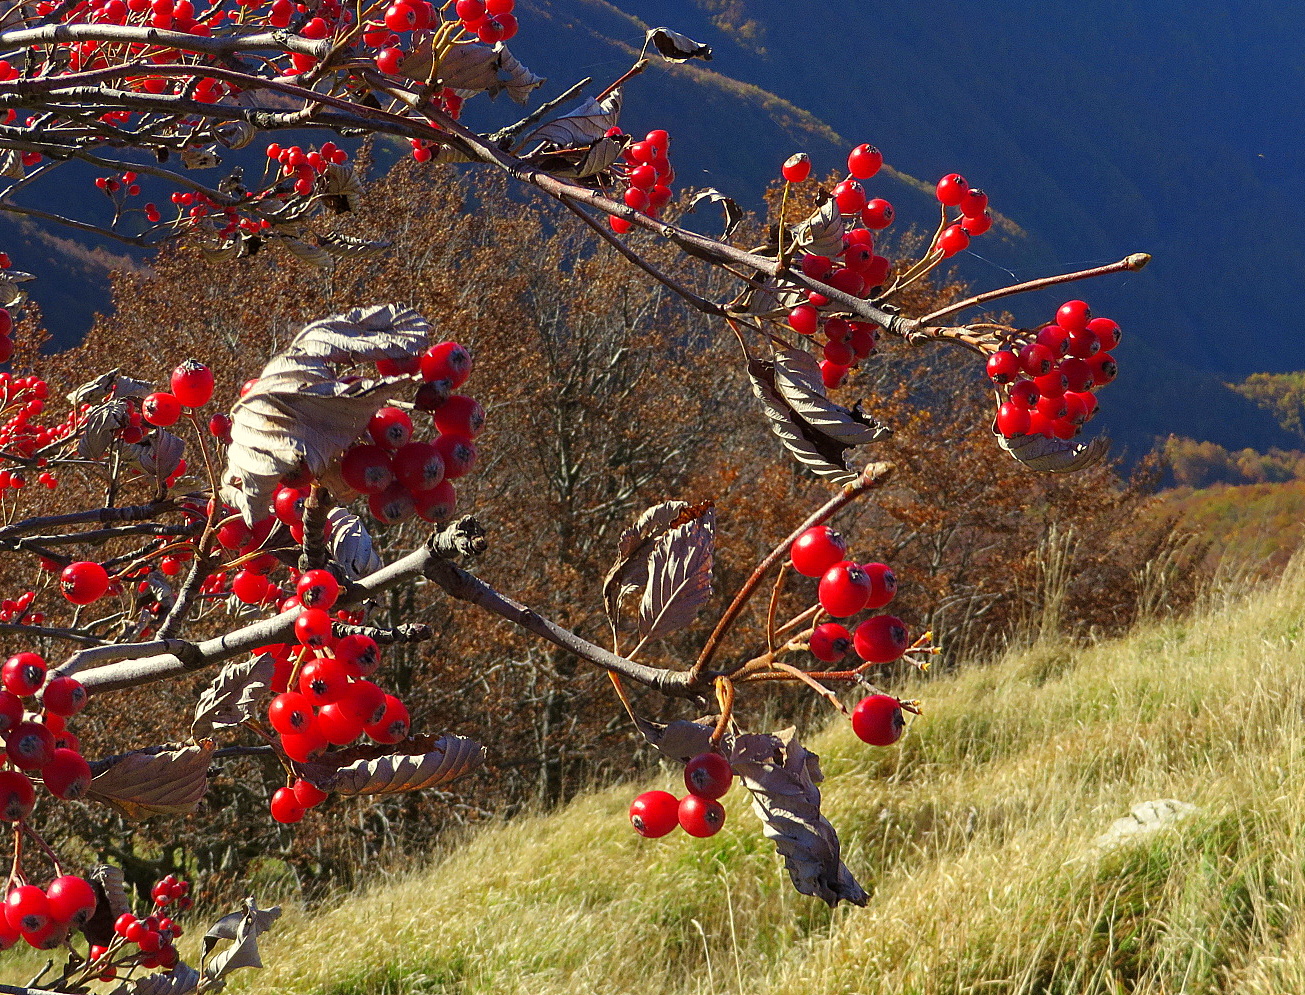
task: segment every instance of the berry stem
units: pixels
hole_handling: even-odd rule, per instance
[[[984,304],[1004,297],[1089,278],[1123,272],[1135,272],[1144,268],[1152,258],[1147,253],[1133,253],[1118,262],[1069,273],[1032,280],[979,294],[942,309],[930,313],[918,319],[920,326],[939,321],[966,309]],[[921,333],[929,331],[921,327]]]
[[[779,599],[783,592],[784,587],[791,570],[791,562],[785,561],[782,565],[774,583],[768,608],[766,630],[768,652],[773,655],[775,651],[775,642],[776,638],[775,623]]]
[[[715,686],[717,701],[721,710],[720,716],[710,738],[713,747],[719,746],[730,724],[735,695],[733,683],[727,676],[716,677]]]
[[[892,464],[877,462],[867,465],[855,482],[845,487],[836,495],[814,512],[759,563],[735,596],[710,635],[697,660],[687,674],[690,686],[698,686],[705,669],[711,661],[725,636],[769,570],[786,555],[792,543],[809,528],[822,524],[847,505],[886,480],[892,472]]]
[[[776,661],[772,661],[771,666],[775,670],[788,675],[806,684],[831,703],[832,706],[845,715],[849,714],[848,710],[834,692],[820,684],[814,676],[795,667]]]

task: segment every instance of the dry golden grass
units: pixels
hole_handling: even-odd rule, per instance
[[[926,681],[910,689],[928,708],[898,748],[865,748],[841,724],[812,739],[824,762],[826,807],[843,836],[848,862],[873,895],[867,908],[831,911],[793,893],[737,786],[727,798],[731,824],[712,840],[641,841],[625,825],[630,786],[585,796],[555,815],[522,819],[481,833],[433,864],[312,915],[292,912],[267,939],[264,971],[236,974],[233,990],[254,993],[785,993],[1232,992],[1274,995],[1305,990],[1305,567],[1296,562],[1279,585],[1191,620],[1156,623],[1120,641],[1080,650],[1043,642],[1000,663]],[[1199,805],[1200,813],[1159,834],[1101,855],[1090,842],[1138,801],[1172,797]]]

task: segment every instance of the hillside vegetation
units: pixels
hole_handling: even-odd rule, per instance
[[[238,989],[247,992],[675,992],[1202,992],[1280,993],[1305,990],[1305,675],[1305,565],[1297,559],[1273,588],[1229,601],[1217,593],[1194,619],[1154,622],[1122,640],[1083,649],[1041,644],[994,664],[918,683],[907,692],[926,701],[926,712],[898,748],[875,750],[857,743],[841,723],[813,739],[826,771],[825,803],[845,842],[848,862],[873,895],[868,908],[830,911],[791,892],[737,785],[726,799],[732,822],[713,840],[641,841],[625,825],[631,786],[582,797],[555,815],[524,819],[482,833],[427,868],[376,886],[319,915],[292,915],[268,939],[263,972],[245,972]],[[1140,842],[1098,853],[1091,842],[1137,802],[1167,797],[1198,805],[1198,814]]]

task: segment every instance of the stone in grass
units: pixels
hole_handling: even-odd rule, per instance
[[[1130,809],[1130,814],[1115,821],[1107,832],[1093,840],[1093,848],[1098,851],[1107,851],[1122,845],[1143,839],[1196,813],[1199,809],[1192,804],[1172,799],[1160,799],[1136,804]]]

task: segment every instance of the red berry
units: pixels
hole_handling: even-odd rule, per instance
[[[724,826],[726,817],[725,809],[718,801],[701,797],[690,793],[680,800],[677,814],[679,824],[686,832],[695,837],[704,838],[713,836]]]
[[[480,403],[473,398],[462,395],[452,395],[433,415],[434,424],[440,433],[459,435],[474,439],[484,427],[485,413]]]
[[[348,692],[348,675],[345,665],[334,657],[319,657],[311,660],[302,667],[298,684],[300,693],[314,705],[319,706],[336,702]]]
[[[346,687],[345,692],[338,703],[343,712],[363,725],[371,725],[382,720],[386,706],[385,692],[374,683],[364,680],[354,680]]]
[[[333,649],[336,658],[356,672],[349,676],[356,678],[371,675],[380,663],[380,652],[378,644],[370,637],[360,634],[351,634],[340,639]]]
[[[999,407],[996,419],[997,431],[1005,438],[1011,438],[1015,436],[1027,434],[1029,430],[1030,418],[1028,409],[1011,401],[1001,403]]]
[[[1088,389],[1093,384],[1093,371],[1088,361],[1073,356],[1062,360],[1058,367],[1059,371],[1064,375],[1067,392],[1080,392]]]
[[[391,524],[405,521],[415,513],[415,502],[411,493],[402,483],[395,481],[381,493],[369,496],[368,506],[372,516],[382,523]]]
[[[107,592],[109,585],[109,579],[106,571],[99,563],[88,561],[79,561],[70,564],[63,569],[60,578],[60,587],[65,598],[73,604],[82,605],[89,604],[97,600]]]
[[[268,717],[271,724],[276,731],[284,735],[303,734],[312,728],[315,721],[312,699],[296,691],[289,691],[279,695],[273,699],[268,708]]]
[[[1051,324],[1042,328],[1036,336],[1035,341],[1047,347],[1057,359],[1065,357],[1069,351],[1070,343],[1070,333],[1059,325]]]
[[[961,226],[971,238],[984,234],[992,228],[992,218],[990,214],[986,211],[976,216],[967,216],[962,219]]]
[[[1063,395],[1068,387],[1068,378],[1059,368],[1054,368],[1049,372],[1042,376],[1034,378],[1034,383],[1038,390],[1040,397],[1058,396]]]
[[[629,810],[629,818],[636,831],[645,838],[659,838],[673,831],[679,823],[678,816],[679,800],[667,791],[655,790],[642,793],[632,803]]]
[[[327,609],[331,608],[338,597],[340,588],[335,576],[325,569],[315,569],[303,572],[296,585],[296,593],[304,607]]]
[[[1101,351],[1109,351],[1118,345],[1122,337],[1122,332],[1118,324],[1109,318],[1093,318],[1087,324],[1087,330],[1095,334],[1100,342]]]
[[[209,419],[208,428],[211,435],[225,444],[231,444],[231,437],[232,419],[227,413],[216,413]]]
[[[47,897],[40,888],[32,885],[22,885],[11,890],[6,897],[4,908],[5,919],[12,928],[28,933],[34,933],[46,927],[51,921]]]
[[[823,384],[829,390],[834,390],[841,386],[849,373],[849,368],[823,359],[819,364]]]
[[[865,607],[870,610],[878,610],[891,602],[897,592],[898,584],[894,571],[886,563],[871,562],[860,565],[870,579],[871,585],[871,593]]]
[[[65,748],[54,749],[49,761],[41,769],[42,779],[47,789],[58,797],[68,800],[75,800],[84,796],[90,784],[92,773],[86,760],[76,750]]]
[[[385,10],[384,23],[391,31],[403,33],[412,30],[417,26],[418,15],[415,8],[404,3],[395,3]]]
[[[863,188],[860,183],[853,179],[849,179],[836,184],[832,192],[840,214],[857,214],[867,205],[867,199]]]
[[[803,181],[809,176],[811,169],[811,159],[806,153],[796,153],[785,161],[781,167],[781,173],[785,181],[791,183],[798,183]]]
[[[944,257],[950,258],[968,247],[969,241],[969,236],[960,224],[948,226],[941,234],[935,246],[943,252]]]
[[[407,737],[410,726],[410,720],[407,708],[397,697],[387,694],[385,710],[381,719],[377,722],[365,726],[364,730],[368,736],[378,743],[393,744],[400,742]]]
[[[450,382],[446,380],[435,380],[428,382],[424,382],[418,389],[414,399],[414,406],[417,410],[430,412],[436,410],[446,402],[451,393],[452,389]]]
[[[936,198],[942,204],[948,206],[958,206],[970,188],[964,177],[956,173],[946,175],[939,181],[936,187]]]
[[[848,169],[852,176],[858,179],[867,179],[875,175],[882,166],[883,160],[881,152],[874,146],[867,144],[862,144],[853,149],[849,154],[848,161]]]
[[[686,786],[691,793],[702,798],[717,799],[726,794],[733,781],[733,773],[727,760],[720,753],[706,752],[693,757],[686,766],[684,776]]]
[[[391,464],[394,474],[406,489],[413,492],[429,491],[438,486],[444,478],[445,470],[443,460],[434,446],[426,442],[411,442],[396,451],[392,458]]]
[[[388,454],[379,446],[365,444],[352,446],[345,454],[341,462],[341,473],[346,483],[356,490],[369,495],[381,493],[393,483],[394,475]]]
[[[805,530],[793,543],[790,550],[790,560],[795,570],[804,576],[811,577],[819,577],[836,564],[844,560],[846,556],[847,543],[840,533],[825,525],[819,525]]]
[[[467,350],[456,342],[447,341],[431,347],[422,355],[420,368],[422,377],[425,381],[448,380],[454,389],[461,387],[469,377],[472,366],[472,358]]]
[[[447,521],[451,518],[456,507],[456,494],[453,485],[447,480],[430,490],[413,493],[413,498],[418,516],[427,522],[440,523]]]
[[[170,393],[162,392],[155,392],[147,396],[142,403],[142,414],[145,420],[154,426],[167,427],[175,424],[181,415],[182,405],[176,396]]]
[[[296,637],[301,644],[314,647],[319,647],[327,645],[331,638],[331,628],[332,624],[329,614],[321,608],[307,608],[296,618],[294,626]]]
[[[90,884],[83,878],[71,875],[64,875],[53,880],[46,890],[50,917],[57,922],[79,927],[83,925],[95,911],[96,903],[95,893]]]
[[[990,379],[999,384],[1009,383],[1015,379],[1022,370],[1022,365],[1015,353],[1006,349],[991,354],[986,361],[986,371]]]
[[[893,744],[900,738],[905,727],[905,720],[898,700],[888,695],[876,694],[863,699],[854,709],[851,720],[854,733],[861,740],[871,745],[886,746]]]
[[[1100,352],[1087,361],[1093,373],[1094,385],[1098,387],[1104,386],[1114,380],[1118,373],[1118,368],[1113,356],[1105,352]]]
[[[49,728],[42,724],[34,722],[21,722],[5,737],[6,753],[12,764],[22,770],[34,770],[45,766],[51,759],[55,751],[54,735]]]
[[[328,744],[325,736],[314,724],[307,732],[300,734],[282,734],[281,745],[287,757],[297,762],[304,763],[309,762],[324,752]]]
[[[390,46],[382,48],[378,51],[375,57],[375,65],[380,72],[389,75],[393,75],[398,73],[402,64],[404,53],[402,49]]]
[[[1040,395],[1036,411],[1048,419],[1054,421],[1065,418],[1068,412],[1063,392],[1059,394],[1050,396]]]
[[[172,394],[183,406],[190,408],[202,407],[210,401],[214,388],[214,375],[209,367],[193,359],[188,359],[173,370],[170,380]]]
[[[881,198],[876,198],[868,201],[861,213],[862,224],[866,227],[873,230],[881,230],[891,225],[895,213],[892,204],[888,201]]]
[[[301,805],[292,789],[288,787],[280,787],[273,793],[270,803],[270,812],[274,820],[283,824],[291,824],[299,822],[304,816],[306,809]]]
[[[298,804],[305,810],[315,807],[328,797],[328,792],[322,791],[310,782],[301,778],[295,781],[291,789]]]
[[[854,633],[854,646],[859,656],[867,662],[881,664],[898,660],[910,646],[908,630],[901,620],[893,616],[881,615],[867,619],[858,625]]]
[[[971,188],[966,191],[958,205],[966,218],[975,218],[983,215],[988,206],[988,198],[985,192],[979,189]]]
[[[1070,355],[1075,358],[1086,360],[1090,359],[1101,351],[1101,342],[1098,335],[1086,329],[1069,333]]]
[[[266,577],[247,567],[236,573],[231,582],[231,592],[242,604],[255,605],[262,603],[269,593],[270,583]]]
[[[411,417],[399,407],[386,406],[379,409],[369,421],[368,432],[376,444],[390,450],[396,450],[410,442],[413,432]]]
[[[1023,380],[1015,383],[1010,390],[1010,401],[1027,409],[1035,407],[1039,398],[1036,386],[1032,380]]]
[[[87,693],[82,684],[74,678],[63,676],[53,678],[42,694],[42,703],[46,710],[56,715],[65,717],[75,715],[83,709],[87,701]]]
[[[24,774],[18,771],[6,770],[0,772],[0,819],[9,822],[16,822],[27,818],[33,808],[35,797],[32,781]]]
[[[126,912],[117,917],[114,923],[114,932],[118,935],[125,938],[130,927],[137,923],[137,919],[135,915],[129,912]]]
[[[810,304],[799,304],[790,311],[787,320],[789,325],[792,329],[800,334],[808,336],[814,335],[819,328],[819,310]]]
[[[39,690],[45,679],[47,670],[45,662],[41,656],[32,652],[20,652],[8,658],[0,671],[0,677],[5,689],[15,695],[22,697],[34,694]]]
[[[871,591],[871,580],[858,564],[845,560],[829,568],[821,577],[818,589],[819,603],[828,614],[836,618],[844,618],[855,614],[865,607]]]
[[[319,710],[317,717],[318,728],[331,744],[341,746],[350,744],[362,734],[364,727],[363,721],[345,711],[337,701],[323,705]]]
[[[851,636],[847,629],[839,623],[827,622],[814,628],[809,641],[809,649],[816,658],[825,663],[838,663],[852,646]]]
[[[1021,366],[1025,373],[1031,377],[1041,376],[1049,372],[1055,364],[1056,358],[1047,347],[1036,342],[1032,342],[1022,348],[1019,354]]]
[[[467,475],[475,465],[477,453],[474,443],[465,436],[454,434],[441,434],[434,441],[433,445],[443,461],[446,479],[451,480]]]
[[[23,719],[24,709],[20,698],[7,690],[0,690],[0,735],[6,734]]]
[[[1080,300],[1072,300],[1062,305],[1057,312],[1056,323],[1070,332],[1077,332],[1086,330],[1092,317],[1090,307],[1084,302]]]

